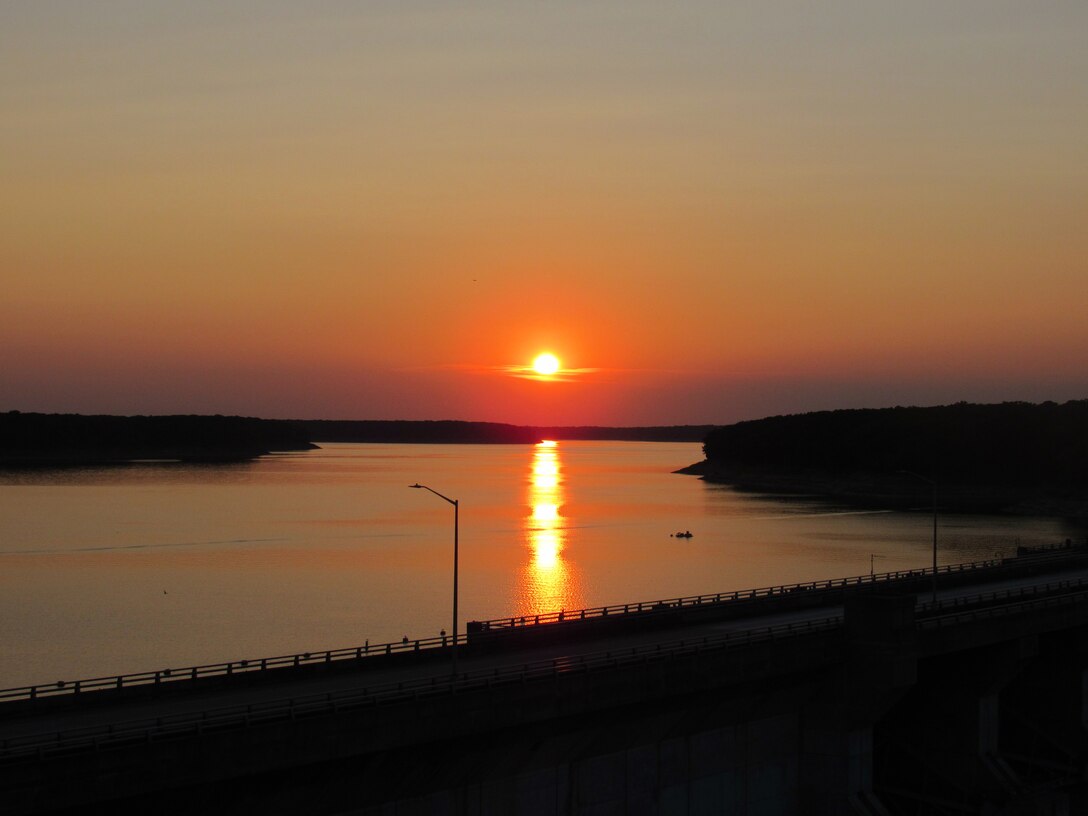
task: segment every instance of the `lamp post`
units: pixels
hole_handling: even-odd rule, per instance
[[[871,578],[875,577],[874,566],[874,562],[875,558],[884,558],[885,556],[881,554],[870,553],[870,574]]]
[[[459,517],[459,501],[446,496],[425,485],[417,483],[409,486],[416,489],[425,489],[452,505],[454,509],[454,549],[453,572],[453,600],[452,641],[451,651],[452,657],[452,672],[456,677],[457,671],[458,619],[458,539]]]
[[[937,520],[938,516],[937,503],[937,482],[934,480],[911,471],[905,470],[900,470],[899,473],[911,476],[928,483],[932,486],[933,528],[933,554],[932,599],[935,605],[937,599]]]

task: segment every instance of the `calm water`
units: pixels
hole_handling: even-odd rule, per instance
[[[434,635],[451,624],[453,509],[448,503],[408,485],[418,481],[461,501],[461,621],[481,619],[868,573],[872,555],[877,572],[927,566],[931,557],[931,518],[927,513],[849,512],[822,503],[751,496],[669,472],[702,458],[696,444],[565,442],[534,446],[327,445],[321,450],[226,466],[159,465],[0,474],[0,687],[322,649]],[[1052,543],[1084,534],[1052,519],[943,516],[939,527],[942,563],[988,558],[1023,543]],[[669,533],[691,529],[692,539],[674,539]]]

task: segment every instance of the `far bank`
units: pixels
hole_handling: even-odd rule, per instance
[[[769,418],[722,427],[709,432],[703,446],[707,459],[677,471],[747,491],[823,498],[855,506],[901,509],[932,507],[935,490],[939,510],[950,512],[1043,515],[1088,520],[1088,400],[1064,403],[976,405],[961,403],[950,406],[833,411]]]

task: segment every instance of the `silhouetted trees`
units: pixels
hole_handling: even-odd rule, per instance
[[[11,465],[104,463],[141,459],[177,459],[189,461],[233,461],[249,459],[274,451],[303,450],[313,447],[299,423],[234,416],[96,416],[13,412],[0,413],[0,464]]]
[[[542,438],[558,440],[605,440],[628,441],[685,442],[698,442],[704,440],[707,434],[717,426],[711,425],[679,425],[675,426],[643,426],[625,427],[579,426],[540,427],[536,429]]]
[[[490,443],[533,444],[541,439],[534,429],[498,423],[457,421],[357,420],[303,420],[300,424],[312,440],[324,442],[419,443]]]
[[[591,426],[521,426],[497,423],[458,421],[353,421],[307,420],[300,423],[312,440],[328,442],[467,443],[533,444],[543,439],[570,440],[690,441],[701,442],[713,426],[613,427]]]
[[[435,443],[492,443],[533,444],[543,439],[599,439],[700,442],[712,426],[687,426],[620,428],[596,427],[530,427],[497,423],[454,421],[336,421],[322,420],[288,421],[231,416],[98,416],[10,412],[0,414],[0,466],[73,465],[160,459],[195,461],[236,461],[249,459],[274,451],[302,450],[315,447],[310,440],[332,442]]]
[[[734,471],[751,469],[836,474],[886,474],[908,469],[941,482],[1004,485],[1088,485],[1088,399],[1061,404],[1012,402],[986,405],[963,403],[947,406],[827,411],[742,422],[710,431],[705,438],[704,451],[710,466]]]

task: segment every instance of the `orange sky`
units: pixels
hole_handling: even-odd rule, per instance
[[[1088,54],[1082,46],[1088,11],[1083,3],[754,4],[617,2],[571,5],[532,3],[265,3],[154,4],[114,1],[4,4],[0,16],[0,409],[127,413],[218,412],[278,417],[475,419],[531,423],[657,424],[719,422],[811,409],[978,400],[1086,398],[1088,388]],[[560,383],[523,380],[504,372],[547,348],[580,373]]]

